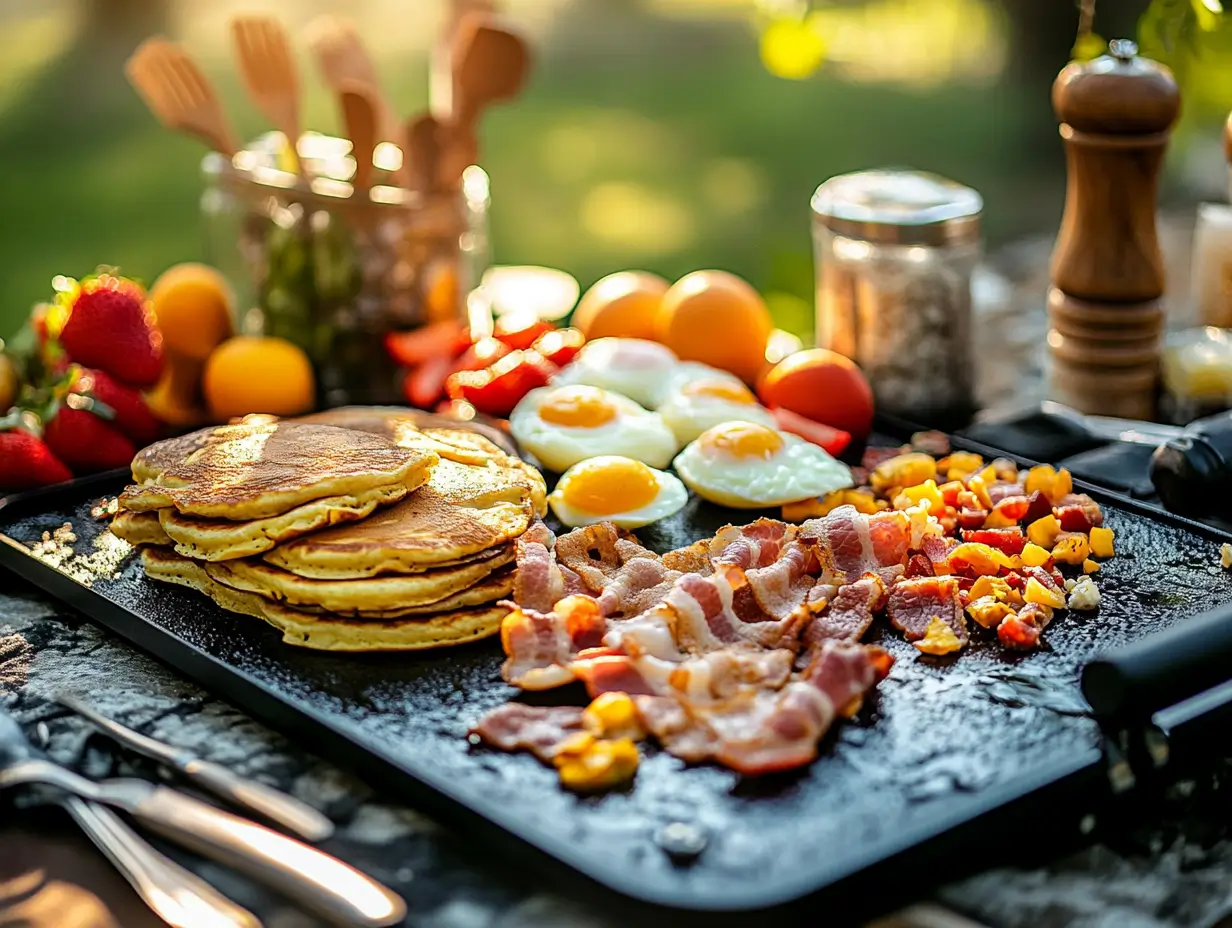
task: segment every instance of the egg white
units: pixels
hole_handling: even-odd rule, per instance
[[[551,386],[532,390],[518,404],[509,416],[510,430],[517,442],[551,471],[561,472],[581,461],[601,455],[622,455],[658,468],[666,467],[679,447],[673,434],[658,414],[647,410],[631,399],[602,389],[605,400],[615,408],[617,414],[611,421],[596,427],[565,426],[549,422],[539,416],[539,406],[559,388]]]
[[[709,428],[731,420],[747,421],[776,429],[776,421],[768,410],[757,404],[740,403],[719,397],[676,393],[660,406],[657,411],[682,446],[693,441]]]
[[[690,384],[700,381],[724,381],[745,387],[741,378],[730,372],[701,362],[683,361],[676,364],[667,382],[662,400],[666,401]]]
[[[643,507],[617,513],[600,515],[570,505],[566,498],[569,483],[576,468],[576,464],[562,475],[548,501],[557,518],[568,527],[584,526],[606,521],[611,522],[620,528],[631,529],[642,527],[672,515],[684,507],[688,498],[688,493],[684,485],[676,476],[661,470],[653,469],[658,486],[654,500]],[[604,456],[587,462],[588,467],[615,456]]]
[[[653,409],[664,397],[669,381],[679,364],[675,354],[666,346],[646,340],[609,337],[597,339],[586,344],[570,364],[561,370],[553,380],[553,384],[581,384],[599,387],[632,399],[647,409]]]
[[[705,500],[733,508],[763,508],[819,496],[853,486],[851,470],[819,447],[793,435],[779,432],[784,444],[778,452],[766,458],[744,458],[705,451],[698,440],[691,442],[675,459],[673,467],[688,488]]]

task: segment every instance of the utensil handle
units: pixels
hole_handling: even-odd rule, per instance
[[[1232,604],[1227,604],[1184,621],[1166,630],[1115,650],[1087,664],[1082,673],[1082,690],[1096,717],[1103,720],[1124,719],[1146,720],[1157,711],[1179,704],[1232,678]]]
[[[325,840],[333,833],[334,827],[330,819],[308,805],[278,790],[253,780],[242,777],[222,765],[199,759],[194,759],[185,763],[179,768],[185,776],[217,796],[254,812],[314,843]]]
[[[187,847],[230,866],[270,886],[336,923],[364,928],[381,928],[402,923],[406,914],[406,904],[397,894],[341,861],[317,849],[258,824],[229,813],[165,787],[154,787],[128,810],[146,826]]]
[[[208,923],[224,928],[261,928],[262,924],[254,915],[231,901],[205,882],[154,849],[108,808],[69,795],[62,804],[91,841],[112,863],[155,914],[177,928],[191,928],[202,923],[204,913],[208,912]]]

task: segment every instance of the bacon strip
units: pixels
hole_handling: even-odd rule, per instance
[[[802,636],[803,643],[811,649],[825,641],[857,642],[866,633],[874,618],[874,613],[885,607],[887,596],[887,587],[877,574],[868,574],[858,580],[841,586],[826,610],[809,624]]]
[[[471,730],[471,734],[476,735],[486,743],[505,751],[528,750],[541,760],[550,763],[570,737],[583,730],[583,708],[570,706],[554,707],[542,707],[510,702],[492,710],[483,716]]]
[[[574,681],[573,659],[582,651],[600,646],[607,627],[606,622],[598,603],[593,597],[574,595],[561,600],[552,611],[544,613],[509,603],[512,609],[502,622],[501,639],[507,658],[502,667],[502,676],[507,682],[527,690],[549,689]]]
[[[916,641],[923,638],[931,621],[935,618],[939,618],[951,627],[960,642],[965,645],[969,640],[962,606],[959,595],[959,583],[952,577],[917,577],[901,579],[891,587],[887,603],[887,614],[892,624],[901,630],[908,641]]]

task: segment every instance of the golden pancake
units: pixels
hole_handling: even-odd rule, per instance
[[[138,452],[131,464],[134,482],[143,483],[154,480],[164,471],[180,464],[193,453],[208,445],[243,433],[242,428],[238,431],[236,427],[277,421],[275,417],[255,413],[231,425],[213,426],[154,443]]]
[[[512,560],[515,552],[507,550],[491,558],[454,567],[407,575],[380,576],[365,579],[321,580],[303,578],[260,560],[252,559],[205,563],[207,573],[215,580],[229,586],[284,601],[293,606],[306,605],[315,606],[343,615],[365,612],[384,612],[437,603],[472,586]]]
[[[214,581],[199,564],[161,548],[145,548],[142,553],[142,564],[148,576],[159,581],[177,584],[203,593],[226,610],[263,619],[282,632],[284,643],[320,650],[354,652],[419,650],[457,645],[490,637],[498,633],[501,622],[509,610],[502,605],[450,611],[418,618],[378,621],[367,621],[330,616],[310,615],[251,593],[236,590]]]
[[[186,514],[239,521],[274,517],[312,500],[351,495],[399,484],[413,489],[425,482],[438,457],[430,452],[400,448],[381,436],[323,425],[263,422],[225,427],[229,433],[221,440],[209,440],[178,463],[168,463],[165,452],[149,448],[146,462],[154,460],[164,467],[151,482],[125,489],[120,504],[134,512],[173,507]]]
[[[401,609],[378,611],[348,612],[345,617],[371,621],[388,620],[416,616],[421,616],[473,607],[493,603],[510,597],[514,584],[514,566],[510,565],[494,572],[474,585],[441,601],[424,606],[408,607]],[[295,609],[305,613],[317,615],[340,615],[317,606],[299,605]]]
[[[134,545],[146,544],[171,545],[172,541],[162,529],[157,512],[131,512],[121,508],[112,519],[110,529],[115,536]]]
[[[366,518],[378,507],[397,502],[410,492],[405,485],[392,485],[349,496],[330,497],[305,503],[281,515],[249,521],[234,521],[223,519],[207,519],[184,515],[174,509],[161,509],[154,513],[141,513],[159,519],[166,544],[174,544],[176,551],[184,556],[206,560],[227,560],[260,554],[273,548],[277,543],[300,537],[322,528]]]
[[[472,466],[442,459],[426,484],[398,503],[359,522],[342,525],[287,542],[266,553],[265,561],[303,577],[319,580],[368,578],[391,573],[407,574],[423,570],[425,566],[443,565],[508,543],[525,532],[534,514],[521,473],[507,468]]]
[[[374,406],[349,406],[332,409],[298,418],[292,421],[330,425],[378,434],[393,438],[400,428],[408,427],[422,429],[450,428],[475,433],[496,444],[507,454],[515,454],[514,444],[509,436],[496,427],[476,421],[465,421],[452,417],[404,407]]]

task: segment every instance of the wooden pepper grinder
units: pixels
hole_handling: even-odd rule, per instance
[[[1164,267],[1156,232],[1157,179],[1171,129],[1179,114],[1180,92],[1169,69],[1138,54],[1133,41],[1114,40],[1106,56],[1064,67],[1053,85],[1052,98],[1066,150],[1068,179],[1064,215],[1051,262],[1051,287],[1048,300],[1050,365],[1049,382],[1052,398],[1087,413],[1145,419],[1154,417],[1158,368],[1164,330]]]

